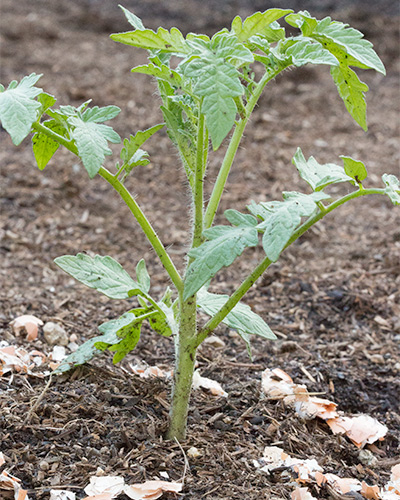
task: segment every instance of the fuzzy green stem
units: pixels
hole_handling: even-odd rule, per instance
[[[266,72],[256,86],[242,114],[242,116],[237,123],[226,152],[219,172],[209,201],[207,207],[204,219],[204,227],[209,228],[212,224],[219,205],[224,188],[237,151],[245,129],[251,115],[264,88],[269,81],[276,77],[278,73],[282,71],[286,66],[282,65],[273,70],[266,71]]]
[[[116,190],[130,210],[141,227],[147,238],[157,254],[161,262],[178,291],[183,290],[183,282],[178,272],[169,255],[166,251],[161,241],[158,237],[154,229],[131,194],[119,180],[104,167],[100,167],[99,175],[109,182],[110,185]]]
[[[78,151],[73,141],[69,140],[45,126],[38,122],[34,122],[31,127],[38,132],[42,133],[46,135],[50,138],[54,140],[64,147],[77,156],[79,156]]]
[[[267,256],[257,266],[234,293],[230,297],[217,313],[210,319],[198,333],[196,346],[199,346],[207,336],[211,334],[259,278],[266,270],[272,262]],[[372,188],[370,189],[361,189],[348,194],[337,200],[324,208],[324,210],[311,217],[295,231],[289,240],[284,249],[288,247],[308,230],[313,225],[335,209],[347,202],[353,199],[363,196],[373,194],[378,194],[385,195],[385,189]]]
[[[196,301],[194,296],[185,301],[182,300],[182,294],[180,294],[180,306],[181,304],[179,334],[175,338],[175,365],[170,414],[170,425],[166,437],[169,439],[185,440],[186,436],[187,418],[194,370],[196,358],[196,336],[197,330]]]
[[[178,291],[183,290],[183,282],[176,268],[152,226],[131,194],[119,180],[104,167],[100,167],[98,174],[105,179],[120,195],[138,222],[153,248],[156,252],[160,260]],[[74,143],[70,141],[38,122],[35,122],[31,127],[37,131],[43,133],[65,147],[74,154],[79,157],[79,153]]]
[[[204,206],[203,197],[203,190],[204,168],[203,164],[204,158],[204,129],[205,127],[204,116],[199,110],[197,145],[196,168],[195,175],[194,198],[194,221],[193,248],[197,247],[201,244],[203,239],[202,235],[203,229],[203,210]]]

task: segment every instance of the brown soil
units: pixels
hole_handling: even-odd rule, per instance
[[[277,444],[296,457],[316,458],[326,471],[383,485],[399,455],[400,228],[398,211],[385,199],[372,197],[341,208],[291,248],[249,294],[245,301],[264,317],[280,338],[273,343],[255,339],[253,346],[254,364],[250,363],[244,345],[235,333],[220,329],[226,348],[202,347],[197,358],[203,375],[220,381],[230,396],[223,400],[198,391],[193,395],[185,451],[195,445],[201,452],[200,458],[190,459],[182,499],[288,499],[293,487],[284,482],[284,475],[259,473],[253,464],[267,445]],[[100,467],[107,475],[123,475],[130,484],[157,477],[166,470],[172,480],[180,480],[184,470],[184,458],[178,444],[161,439],[167,426],[169,383],[158,380],[143,381],[124,372],[125,363],[143,360],[151,365],[171,366],[174,359],[172,341],[145,330],[135,351],[119,366],[113,366],[108,355],[53,381],[38,403],[48,380],[17,375],[0,378],[0,450],[6,455],[6,468],[21,479],[32,500],[48,498],[50,488],[69,488],[84,496],[82,489]],[[3,180],[1,207],[1,338],[26,347],[23,337],[15,337],[8,323],[19,314],[33,314],[45,321],[57,321],[81,342],[96,335],[97,325],[128,310],[128,302],[113,302],[73,282],[53,264],[54,257],[84,251],[113,256],[132,272],[138,260],[144,256],[153,277],[153,292],[161,292],[167,283],[166,275],[124,207],[99,177],[90,182],[82,166],[70,155],[60,152],[42,174],[35,167],[29,140],[16,149],[2,130],[0,158]],[[391,17],[383,10],[345,8],[334,16],[360,29],[374,44],[387,68],[387,77],[364,71],[361,78],[368,84],[369,130],[366,134],[347,115],[326,68],[308,68],[286,73],[269,87],[248,129],[221,207],[243,209],[250,200],[276,199],[283,190],[304,189],[290,160],[299,145],[307,156],[312,154],[320,161],[337,161],[340,154],[362,159],[367,165],[371,185],[379,183],[383,172],[399,173],[399,17]],[[145,60],[142,52],[111,42],[107,32],[129,30],[114,2],[66,2],[2,0],[1,7],[1,83],[6,83],[31,72],[44,73],[41,86],[58,97],[58,103],[77,105],[91,97],[95,105],[116,104],[123,109],[115,125],[122,137],[161,121],[153,86],[145,76],[131,76],[129,69]],[[361,464],[358,449],[343,437],[333,436],[322,421],[304,422],[280,403],[260,398],[260,373],[267,367],[280,367],[311,390],[335,401],[346,414],[368,413],[390,428],[385,439],[370,448],[378,461],[372,466]],[[183,264],[183,249],[188,240],[188,195],[182,172],[176,170],[176,157],[164,134],[149,142],[152,164],[136,173],[130,185],[179,266]],[[214,29],[226,25],[238,11],[244,16],[253,10],[250,2],[192,2],[129,2],[150,27],[178,25],[185,31]],[[228,294],[261,256],[260,250],[248,251],[235,268],[219,273],[214,289]],[[210,190],[221,153],[211,163],[206,189]],[[31,346],[48,353],[50,349],[42,336]],[[313,489],[317,498],[330,498],[327,489]]]

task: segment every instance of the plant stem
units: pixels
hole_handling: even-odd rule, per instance
[[[180,292],[180,318],[179,335],[175,335],[175,367],[173,379],[172,398],[170,412],[170,423],[166,438],[171,439],[184,440],[186,436],[187,419],[197,348],[196,341],[197,326],[196,307],[196,302],[194,296],[184,302]]]
[[[152,226],[131,194],[119,180],[104,167],[100,167],[98,174],[105,179],[120,195],[138,222],[150,243],[159,257],[161,262],[179,292],[183,287],[183,282],[176,268]],[[70,141],[38,122],[34,122],[32,126],[36,131],[43,133],[65,147],[74,154],[79,157],[78,151],[74,143]]]
[[[131,194],[119,180],[104,167],[100,167],[99,175],[109,182],[113,188],[117,191],[130,210],[141,227],[147,238],[157,254],[161,262],[178,291],[183,290],[183,282],[178,272],[169,255],[166,251],[161,241],[158,237],[154,229],[148,220]]]
[[[211,334],[253,285],[269,266],[273,262],[266,256],[257,266],[225,303],[220,309],[204,326],[198,333],[196,345],[199,346],[207,336]],[[295,231],[284,248],[284,250],[288,247],[308,230],[313,225],[335,209],[347,202],[351,200],[365,195],[378,194],[385,195],[385,189],[374,188],[355,191],[346,195],[325,207],[324,211],[320,211],[315,215],[311,217]]]
[[[261,94],[264,88],[269,81],[276,77],[278,73],[285,69],[286,65],[280,65],[274,70],[267,70],[256,86],[246,106],[244,115],[237,123],[232,136],[215,183],[210,199],[208,203],[204,219],[204,228],[209,228],[212,224],[219,205],[222,194],[231,168],[245,128]]]
[[[203,165],[204,157],[204,129],[205,127],[204,116],[199,110],[199,113],[197,143],[197,149],[195,178],[194,193],[194,227],[192,248],[196,248],[201,244],[203,239],[202,235],[203,229],[203,187],[204,169]]]
[[[64,147],[77,156],[79,156],[78,150],[73,142],[68,140],[64,137],[45,126],[38,122],[34,122],[31,127],[38,132],[43,133],[57,142]]]

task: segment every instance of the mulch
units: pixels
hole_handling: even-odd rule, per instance
[[[399,406],[400,380],[400,236],[399,213],[387,200],[373,197],[343,207],[309,232],[275,263],[244,300],[262,316],[279,337],[275,343],[254,339],[251,362],[239,335],[222,327],[217,332],[226,344],[223,348],[202,345],[197,362],[202,375],[218,380],[229,395],[221,399],[201,390],[195,391],[191,402],[187,439],[183,444],[162,440],[168,421],[170,381],[142,379],[129,373],[129,363],[142,362],[167,368],[173,365],[173,342],[145,329],[137,348],[119,365],[113,366],[109,353],[98,357],[90,363],[60,377],[44,378],[15,374],[0,377],[0,449],[6,457],[4,468],[21,479],[32,500],[49,499],[49,489],[71,489],[80,499],[91,475],[123,475],[129,484],[159,477],[161,471],[177,482],[186,474],[182,499],[289,499],[294,480],[280,471],[268,474],[254,467],[265,446],[277,445],[296,458],[314,458],[329,472],[383,486],[389,479],[391,466],[399,462],[400,426]],[[43,173],[37,172],[28,140],[16,150],[4,132],[0,131],[3,180],[1,206],[0,340],[50,353],[43,335],[28,347],[23,336],[15,336],[8,322],[22,314],[33,314],[45,321],[56,321],[81,343],[97,334],[97,325],[130,309],[131,301],[112,301],[74,282],[52,263],[56,256],[84,251],[113,256],[132,274],[138,260],[144,256],[151,274],[153,293],[160,294],[169,283],[156,257],[141,237],[139,229],[113,193],[98,179],[88,182],[84,169],[69,155],[60,151]],[[260,101],[229,180],[220,214],[227,208],[243,209],[252,199],[263,201],[280,198],[282,190],[306,190],[290,161],[298,146],[321,162],[337,162],[340,154],[364,160],[369,172],[370,185],[378,185],[383,172],[399,174],[399,19],[385,14],[348,9],[336,15],[359,29],[372,41],[387,67],[387,77],[363,71],[362,78],[368,85],[369,132],[364,134],[347,115],[325,68],[307,68],[282,74]],[[59,104],[78,104],[91,97],[96,105],[117,104],[123,109],[115,127],[122,136],[162,121],[153,87],[145,77],[129,75],[130,68],[145,61],[141,52],[110,42],[108,32],[128,29],[121,17],[118,26],[106,6],[74,1],[62,5],[58,3],[3,0],[1,8],[1,80],[3,84],[33,71],[44,74],[40,85],[60,98]],[[134,174],[129,184],[179,266],[183,265],[184,249],[188,242],[188,191],[165,133],[148,142],[152,164]],[[261,395],[261,372],[266,368],[284,368],[297,383],[305,383],[310,391],[333,400],[346,415],[368,413],[390,429],[385,439],[367,447],[376,460],[369,465],[351,441],[332,433],[322,420],[303,421],[280,401],[273,401]],[[162,3],[141,2],[140,13],[149,24],[164,17],[166,25],[206,31],[214,25],[194,2],[188,2],[184,16],[174,17]],[[213,283],[213,292],[230,293],[262,255],[260,249],[249,249],[235,268],[221,271]],[[209,193],[222,152],[211,161],[206,189]],[[327,488],[311,488],[317,498],[340,498]],[[201,454],[186,465],[186,451],[195,446]],[[217,21],[226,24],[234,15],[227,6]],[[241,15],[251,12],[249,3],[243,2]],[[347,188],[334,187],[335,196]]]

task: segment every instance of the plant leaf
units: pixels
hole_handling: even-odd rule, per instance
[[[251,227],[257,225],[257,219],[253,216],[249,214],[243,214],[233,209],[227,209],[224,213],[227,220],[234,226],[242,226]]]
[[[272,262],[276,262],[298,226],[300,225],[302,217],[309,217],[318,209],[317,202],[331,197],[322,192],[316,192],[309,195],[296,192],[283,192],[284,202],[277,201],[265,203],[253,204],[248,207],[253,214],[264,219],[257,227],[265,232],[262,239],[263,248],[267,256]]]
[[[33,99],[42,93],[42,89],[38,88],[34,86],[42,75],[37,75],[33,73],[23,78],[20,82],[12,81],[5,91],[3,86],[0,90],[0,121],[5,130],[10,134],[12,141],[15,145],[19,145],[30,133],[32,125],[38,118],[38,111],[41,107],[41,103]]]
[[[400,181],[395,175],[391,174],[383,174],[382,179],[386,186],[385,192],[390,199],[394,205],[400,205]]]
[[[262,12],[257,12],[248,17],[243,22],[240,16],[236,16],[232,22],[231,31],[234,32],[238,39],[242,42],[247,40],[254,35],[265,35],[268,28],[273,22],[294,11],[290,9],[283,9],[273,8]]]
[[[138,263],[136,267],[136,273],[137,281],[141,289],[146,293],[148,293],[150,289],[150,277],[147,270],[145,260],[141,259]]]
[[[368,176],[367,171],[365,166],[363,162],[354,159],[350,157],[344,156],[339,157],[342,158],[344,165],[344,169],[347,175],[352,178],[359,184]]]
[[[193,79],[195,94],[203,98],[201,110],[204,114],[214,150],[218,149],[222,142],[233,126],[236,117],[237,109],[233,98],[240,96],[245,92],[239,78],[239,73],[230,60],[248,61],[253,60],[253,54],[239,42],[236,37],[227,33],[223,33],[214,36],[210,42],[195,40],[187,43],[193,48],[192,58],[179,66],[185,75]]]
[[[308,160],[306,160],[300,148],[298,148],[292,160],[293,163],[298,170],[300,175],[310,186],[315,191],[321,191],[327,186],[331,184],[343,182],[352,181],[352,178],[346,174],[344,168],[338,165],[331,163],[320,165],[312,155]]]
[[[102,107],[95,106],[91,108],[86,108],[82,115],[82,119],[84,122],[88,122],[101,123],[114,118],[121,112],[120,108],[116,106],[111,105]]]
[[[124,163],[128,163],[129,164],[133,156],[137,152],[141,145],[145,143],[149,138],[159,130],[164,127],[164,124],[157,124],[143,131],[138,131],[134,136],[130,135],[129,139],[125,138],[123,142],[123,147],[120,156]]]
[[[122,10],[124,12],[125,16],[128,21],[135,29],[144,30],[145,28],[140,18],[121,5],[118,5]]]
[[[292,64],[298,67],[308,63],[317,64],[338,65],[339,63],[335,56],[323,47],[320,43],[316,43],[309,40],[305,40],[300,38],[300,39],[291,40],[288,46],[284,52],[286,56],[292,57]]]
[[[173,28],[169,31],[161,27],[155,32],[150,29],[138,29],[129,32],[112,34],[111,39],[117,42],[149,50],[159,50],[163,52],[182,54],[188,53],[189,49],[181,32],[177,28]]]
[[[48,93],[42,92],[38,97],[37,99],[41,106],[39,113],[39,115],[41,115],[50,108],[56,103],[56,98]]]
[[[179,73],[165,65],[158,66],[153,63],[148,63],[150,64],[137,66],[132,68],[131,72],[136,73],[145,74],[153,76],[159,80],[163,80],[167,82],[175,88],[179,88],[182,84],[182,78]]]
[[[228,226],[216,226],[206,230],[202,233],[210,240],[205,242],[198,247],[189,251],[188,255],[195,259],[190,265],[186,273],[184,289],[184,299],[186,300],[193,295],[223,267],[231,265],[234,260],[243,252],[245,248],[258,245],[258,232],[256,228],[243,226],[236,227]]]
[[[121,140],[120,136],[109,126],[91,121],[87,122],[76,116],[74,116],[68,119],[68,123],[72,127],[71,136],[75,141],[80,157],[88,173],[90,178],[93,178],[98,172],[103,163],[106,156],[113,154],[108,145],[108,141],[118,144]]]
[[[120,361],[130,352],[135,348],[140,338],[141,326],[143,321],[148,316],[140,314],[144,311],[140,308],[126,313],[116,320],[112,320],[99,326],[99,330],[104,334],[110,334],[110,336],[107,341],[102,340],[95,343],[94,346],[101,351],[108,350],[115,353],[113,357],[113,363],[115,364]],[[115,336],[113,339],[111,336],[111,332],[114,332]]]
[[[45,134],[40,132],[36,132],[32,138],[32,142],[33,152],[39,169],[43,170],[46,166],[59,147],[59,143]],[[62,136],[63,136],[65,132],[65,128],[59,123],[55,120],[49,120],[44,122],[43,121],[43,125]]]
[[[225,318],[222,322],[229,327],[241,333],[252,335],[257,335],[267,339],[277,339],[268,325],[262,318],[252,311],[249,306],[239,302]],[[211,317],[217,313],[229,298],[229,296],[210,293],[203,288],[197,293],[197,304],[200,309]]]
[[[64,359],[55,371],[55,373],[62,373],[87,362],[110,346],[120,343],[129,332],[130,324],[132,326],[141,321],[132,311],[124,314],[118,319],[109,321],[100,325],[99,329],[102,335],[90,339],[83,344],[74,352]]]
[[[381,60],[373,49],[373,44],[364,38],[362,33],[346,24],[331,20],[330,16],[319,21],[312,17],[306,10],[295,14],[288,15],[285,19],[288,23],[301,29],[304,36],[312,37],[320,42],[339,59],[349,59],[343,56],[344,53],[351,57],[351,61],[346,63],[351,66],[355,62],[361,63],[365,67],[373,69],[385,75],[385,69]],[[335,48],[340,50],[335,54]]]
[[[54,261],[59,267],[76,279],[87,286],[97,290],[110,298],[117,299],[125,299],[130,297],[129,292],[133,289],[140,289],[140,285],[133,280],[117,261],[108,256],[101,256],[97,255],[93,258],[85,254],[80,253],[75,256],[69,255],[58,257]]]
[[[341,64],[336,67],[331,67],[331,74],[337,87],[340,96],[344,102],[347,110],[357,123],[367,132],[366,109],[366,103],[364,93],[368,91],[368,86],[360,80],[355,72],[346,65]]]

